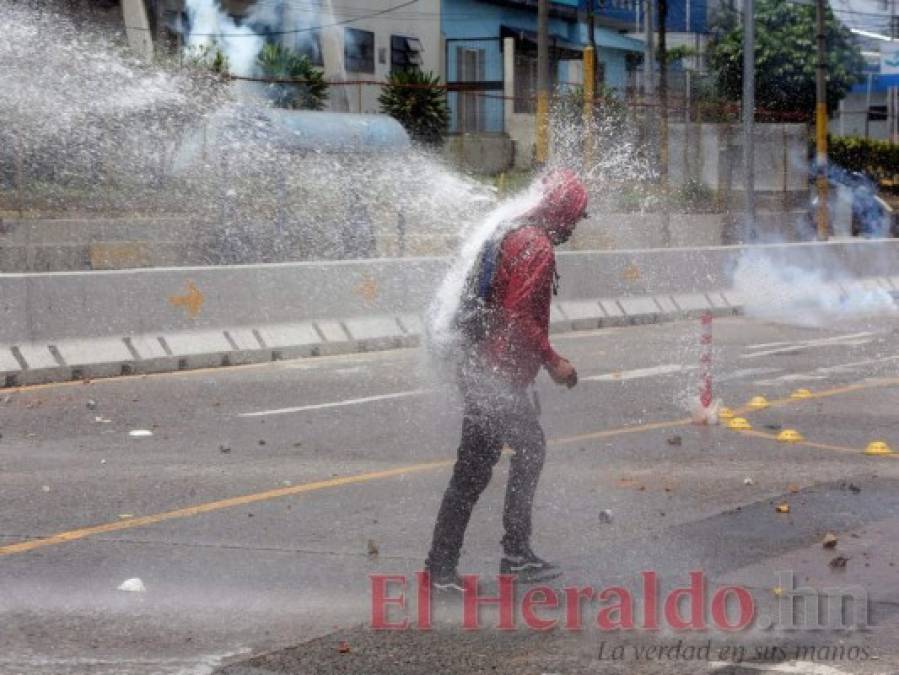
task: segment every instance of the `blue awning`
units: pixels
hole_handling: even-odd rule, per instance
[[[594,32],[597,48],[616,49],[633,52],[643,53],[644,49],[643,42],[620,34],[602,27],[596,26]],[[559,50],[574,52],[582,52],[587,43],[573,41],[567,37],[553,33],[549,33],[550,47]],[[530,42],[536,45],[537,37],[536,31],[501,24],[500,37],[513,37]]]
[[[892,87],[899,87],[899,74],[883,75],[878,73],[874,73],[869,75],[871,76],[871,92],[885,92]],[[851,93],[856,93],[865,94],[868,89],[868,75],[866,74],[862,82],[855,85],[851,88]]]
[[[594,30],[596,43],[599,47],[623,50],[633,52],[643,53],[645,47],[642,41],[596,25]]]

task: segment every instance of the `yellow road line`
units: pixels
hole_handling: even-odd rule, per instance
[[[864,454],[862,449],[854,448],[846,446],[819,443],[807,440],[792,442],[788,445],[796,445],[819,449],[857,454]],[[743,435],[755,437],[773,441],[787,445],[777,440],[777,435],[754,430],[747,430],[737,432]]]
[[[552,445],[560,445],[587,440],[592,440],[648,431],[666,428],[670,428],[690,425],[692,421],[690,418],[681,419],[636,425],[634,426],[600,431],[553,439],[549,439],[548,443]]]
[[[184,518],[238,506],[346,485],[365,483],[397,476],[451,466],[452,459],[400,467],[392,469],[318,481],[220,500],[151,515],[123,519],[118,521],[62,532],[43,538],[24,541],[0,547],[0,556],[27,552],[38,548],[66,543],[95,535],[151,525],[170,520]],[[608,430],[575,436],[550,439],[548,443],[557,445],[589,439],[602,438],[688,424],[690,420],[673,420],[666,422],[660,422]]]
[[[48,537],[24,541],[0,547],[0,556],[22,553],[43,547],[61,544],[86,538],[94,535],[130,529],[283,497],[348,485],[357,484],[445,467],[453,465],[452,459],[399,467],[391,469],[323,480],[220,500],[151,515],[123,519],[118,521],[61,532]],[[547,442],[552,445],[562,445],[577,442],[690,425],[691,419],[682,418],[551,439]],[[813,397],[820,398],[877,387],[899,384],[899,378],[891,378],[817,392]],[[857,449],[813,443],[806,441],[799,444],[824,449],[838,450],[858,453]],[[775,436],[754,431],[741,433],[777,440]],[[782,404],[802,402],[795,399],[782,399],[771,403]]]
[[[792,404],[797,404],[818,399],[826,398],[876,388],[882,388],[895,386],[899,385],[899,378],[894,377],[890,378],[879,378],[859,383],[832,388],[811,393],[811,396],[801,399],[795,399],[788,397],[769,401],[769,407],[780,407]],[[761,411],[745,405],[734,411],[741,414]]]
[[[128,518],[99,525],[66,531],[44,538],[24,541],[0,547],[0,556],[26,552],[39,548],[78,540],[95,535],[151,525],[167,521],[283,497],[348,485],[357,484],[449,466],[452,461],[440,461],[406,466],[380,471],[335,478],[209,502],[189,507],[140,517]]]

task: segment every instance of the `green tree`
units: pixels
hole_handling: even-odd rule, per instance
[[[413,140],[436,146],[441,144],[447,132],[449,116],[445,100],[445,93],[439,84],[439,79],[436,75],[415,70],[392,72],[378,99],[382,112],[390,115],[400,122]]]
[[[323,109],[328,95],[328,85],[321,71],[314,67],[309,58],[280,44],[266,43],[257,58],[257,62],[264,76],[272,80],[297,80],[297,83],[273,82],[269,84],[270,94],[276,106],[285,108],[319,110]]]
[[[804,118],[812,119],[815,110],[816,52],[816,7],[780,0],[756,0],[756,58],[755,67],[757,108],[763,111],[801,113]],[[860,50],[852,41],[851,33],[836,18],[828,6],[826,18],[827,59],[828,73],[826,94],[828,109],[833,111],[852,85],[861,80],[864,63]],[[734,12],[726,10],[718,18],[709,51],[709,64],[716,74],[719,93],[729,100],[739,100],[742,94],[743,34],[741,22]]]

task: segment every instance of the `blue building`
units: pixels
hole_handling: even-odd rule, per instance
[[[451,132],[486,133],[509,132],[510,113],[504,101],[513,96],[512,115],[533,112],[536,78],[536,0],[442,0],[441,5],[441,34],[445,41],[445,77],[450,88]],[[597,46],[598,78],[606,87],[621,95],[638,84],[637,70],[642,70],[644,47],[646,0],[593,0],[595,4],[595,38]],[[555,85],[582,84],[582,52],[588,41],[583,0],[551,0],[550,5],[550,47]],[[691,47],[697,55],[689,60],[690,69],[701,70],[710,16],[724,0],[668,0],[666,24],[669,48],[684,45]],[[514,55],[511,65],[503,56],[506,44],[504,38],[513,38]],[[658,0],[648,0],[654,9]]]
[[[445,42],[445,76],[450,89],[451,132],[486,133],[508,132],[511,115],[533,114],[537,75],[536,35],[537,23],[536,0],[444,0],[441,4],[441,32]],[[587,27],[575,0],[555,0],[550,3],[550,53],[555,87],[582,84],[582,52],[587,43]],[[612,89],[623,92],[628,83],[628,64],[637,62],[644,51],[643,42],[610,27],[596,25],[595,33],[599,66],[598,79]],[[509,58],[503,54],[510,45],[514,48],[514,56]]]

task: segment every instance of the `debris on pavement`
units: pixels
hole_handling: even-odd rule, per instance
[[[836,569],[842,569],[846,567],[849,558],[842,556],[837,556],[831,560],[829,564],[830,567]]]
[[[848,488],[852,493],[857,494],[861,492],[861,488],[852,483],[850,483],[848,487]]]
[[[784,502],[776,505],[775,510],[777,513],[785,514],[790,513],[790,507],[789,503]]]
[[[612,522],[613,518],[613,512],[609,509],[604,509],[599,512],[599,519],[601,523],[607,524]]]
[[[772,592],[775,597],[781,597],[784,595],[784,591],[783,587],[779,586],[777,586],[772,588]]]
[[[88,410],[96,410],[97,408],[97,403],[96,401],[92,399],[88,399],[87,403],[86,401],[86,406]]]
[[[43,492],[48,493],[49,493],[51,489],[49,485],[43,485],[41,489],[42,489]]]
[[[146,587],[140,578],[130,578],[121,583],[116,589],[119,590],[129,592],[146,592]]]
[[[259,447],[260,446],[264,446],[266,445],[266,441],[264,439],[260,439],[258,442]]]
[[[367,551],[369,559],[376,559],[379,554],[379,547],[372,539],[368,539],[367,544]]]
[[[668,438],[667,443],[672,446],[678,446],[678,447],[682,445],[682,437],[679,435],[675,435]]]
[[[838,538],[832,533],[828,532],[824,537],[822,541],[822,546],[827,549],[831,549],[835,548],[838,542]]]
[[[129,431],[129,436],[133,438],[144,438],[153,436],[153,432],[149,430],[145,429],[137,429],[135,430]]]
[[[797,484],[793,483],[789,483],[787,486],[787,491],[793,494],[799,493],[801,491],[801,487]]]
[[[347,641],[343,640],[339,643],[337,650],[340,653],[350,653],[351,649]]]
[[[227,454],[231,452],[231,448],[223,445],[219,445],[219,451],[224,454]]]
[[[748,477],[744,478],[743,483],[746,486],[750,486],[754,485],[754,481],[751,477]]]
[[[102,416],[95,416],[94,421],[97,423],[101,423],[106,424],[111,423],[111,420]]]

